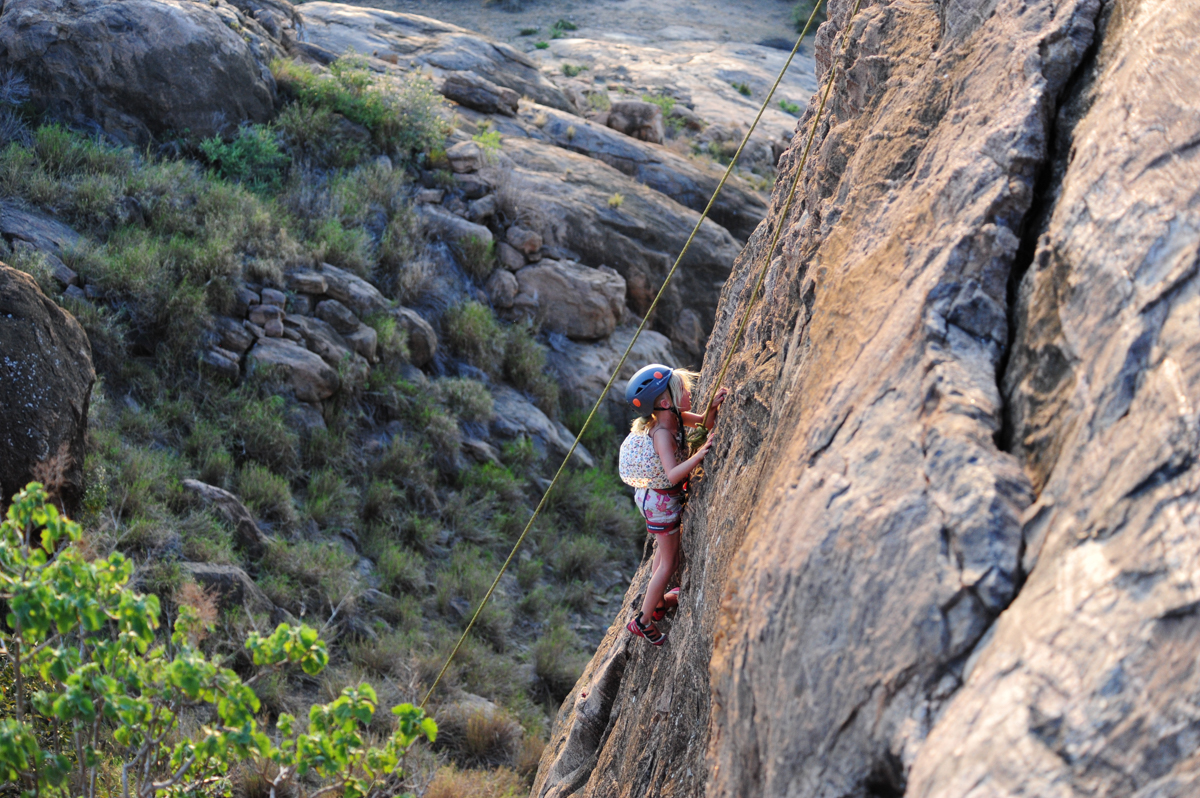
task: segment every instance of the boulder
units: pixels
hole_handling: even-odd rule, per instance
[[[344,304],[358,317],[363,318],[373,313],[386,311],[391,304],[376,287],[362,278],[327,263],[321,263],[320,272],[326,281],[326,293]]]
[[[527,264],[524,255],[518,250],[506,242],[500,242],[498,245],[498,253],[501,265],[509,271],[514,272],[522,268]]]
[[[303,294],[314,295],[321,295],[326,293],[328,289],[328,283],[325,276],[317,272],[306,270],[295,270],[287,273],[286,278],[289,286],[295,291]]]
[[[520,252],[527,258],[541,250],[543,243],[542,236],[536,232],[519,225],[513,225],[506,232],[506,242],[515,249]]]
[[[454,175],[455,184],[462,193],[464,198],[469,200],[482,198],[493,190],[493,186],[487,177],[476,172],[469,173],[458,173]],[[438,203],[442,201],[439,195]]]
[[[495,215],[498,207],[495,195],[487,195],[482,198],[468,202],[467,209],[467,218],[471,221],[477,223],[483,222]]]
[[[10,0],[0,12],[0,61],[29,79],[35,109],[79,127],[97,126],[119,142],[142,143],[184,131],[201,138],[243,121],[267,122],[274,111],[275,85],[265,63],[282,52],[255,22],[228,3],[159,2],[155,0],[127,0],[117,3],[100,0]],[[258,48],[246,39],[259,34]]]
[[[453,171],[459,174],[476,172],[485,165],[484,153],[479,144],[473,141],[462,141],[446,150],[446,156]]]
[[[571,105],[562,92],[544,77],[528,57],[507,44],[486,38],[473,31],[422,16],[328,2],[307,2],[297,8],[303,19],[302,40],[333,55],[352,51],[362,54],[374,54],[373,66],[387,74],[400,76],[409,73],[416,67],[442,81],[457,73],[482,78],[493,84],[557,109],[570,110]]]
[[[287,299],[286,295],[281,291],[271,288],[263,288],[260,293],[261,301],[263,305],[273,305],[282,309],[286,307]]]
[[[724,174],[724,168],[710,161],[682,156],[666,148],[625,136],[595,121],[587,121],[543,107],[528,105],[522,110],[522,119],[532,124],[535,119],[540,123],[539,132],[557,146],[601,161],[639,182],[695,211],[703,211]],[[743,242],[747,240],[766,214],[765,199],[744,180],[735,174],[728,179],[710,211],[710,217]]]
[[[345,334],[353,332],[361,325],[358,317],[340,302],[334,299],[320,301],[315,307],[315,316],[331,325],[338,333]]]
[[[282,320],[284,313],[282,307],[265,304],[257,304],[250,307],[248,314],[248,319],[254,324],[265,327],[268,322]]]
[[[0,201],[0,233],[6,242],[15,247],[20,242],[27,243],[39,251],[60,258],[68,251],[78,246],[82,241],[82,237],[72,228],[45,215],[27,210],[10,201]],[[0,13],[0,23],[4,19]]]
[[[299,332],[308,350],[317,355],[331,367],[341,373],[355,386],[364,382],[369,372],[369,365],[364,357],[357,352],[356,347],[328,323],[318,318],[290,315],[286,316],[286,326]],[[303,401],[314,401],[309,399],[304,399],[298,396]]]
[[[541,235],[548,251],[551,247],[572,253],[571,258],[589,266],[611,265],[628,283],[641,279],[656,290],[697,222],[698,214],[626,176],[606,164],[560,148],[548,148],[530,140],[506,139],[505,152],[514,165],[505,169],[506,190],[516,196],[519,205],[529,210],[533,220],[529,226]],[[706,331],[712,326],[714,308],[740,247],[727,230],[710,220],[701,225],[675,277],[661,302],[652,327],[674,339],[673,326],[680,312],[689,306],[699,314]],[[624,198],[619,207],[610,206],[609,199],[618,192]],[[646,309],[633,307],[635,314]]]
[[[472,239],[486,243],[493,242],[493,234],[487,227],[469,221],[438,206],[422,205],[415,209],[416,213],[427,233],[449,243],[455,243]]]
[[[303,402],[319,402],[332,396],[340,387],[338,372],[321,357],[297,344],[285,339],[262,337],[247,354],[247,370],[263,367],[280,369],[297,399]]]
[[[235,382],[240,378],[240,367],[238,358],[226,350],[215,348],[204,351],[201,355],[200,364],[211,374]]]
[[[440,93],[448,99],[483,113],[516,116],[520,95],[511,89],[499,86],[484,78],[469,72],[453,72],[445,78],[440,88]]]
[[[609,110],[606,122],[607,126],[625,135],[644,141],[661,145],[664,137],[663,115],[661,107],[653,103],[635,100],[625,100],[613,104]]]
[[[184,479],[181,484],[184,489],[192,493],[204,504],[214,509],[234,529],[235,541],[247,554],[256,559],[261,557],[269,540],[260,529],[251,514],[237,496],[221,488],[192,479]]]
[[[590,408],[603,389],[636,329],[634,325],[619,326],[608,338],[593,342],[579,342],[564,338],[552,337],[547,357],[548,365],[555,376],[564,395],[571,396],[580,405]],[[603,410],[620,429],[625,426],[629,418],[628,408],[624,399],[625,382],[641,367],[650,363],[660,363],[682,367],[690,365],[679,360],[668,338],[660,333],[645,329],[638,338],[606,399]]]
[[[625,281],[612,269],[593,269],[571,261],[558,261],[544,259],[517,272],[515,276],[520,293],[536,298],[545,329],[563,334],[574,339],[592,340],[606,337],[612,333],[624,313]]]
[[[255,337],[244,325],[241,321],[229,317],[221,316],[214,319],[214,325],[220,347],[239,356],[243,355],[255,341]]]
[[[58,505],[71,516],[78,511],[84,490],[83,469],[86,431],[90,394],[95,378],[88,338],[75,318],[44,295],[30,276],[0,263],[0,452],[0,508],[6,508],[13,495],[35,480],[42,483]]]
[[[422,369],[432,363],[437,351],[437,335],[432,326],[416,311],[406,307],[400,306],[392,310],[392,315],[400,327],[407,333],[410,356],[413,365]]]
[[[181,562],[180,566],[184,574],[218,598],[218,607],[223,611],[239,607],[252,616],[268,616],[274,624],[281,612],[242,569],[232,565],[220,565],[205,563]]]
[[[496,269],[486,283],[485,289],[491,302],[496,308],[509,309],[513,307],[514,301],[520,289],[517,278],[510,272],[504,269]]]
[[[348,344],[361,356],[369,362],[375,362],[377,358],[378,335],[375,329],[365,324],[359,324],[357,328],[343,336]]]
[[[563,424],[551,420],[526,397],[506,385],[494,385],[492,391],[496,416],[491,423],[491,431],[494,436],[507,440],[520,439],[530,439],[539,457],[554,456],[560,458],[566,455],[575,437]],[[594,467],[594,458],[581,443],[576,449],[573,456],[574,464],[589,468]]]

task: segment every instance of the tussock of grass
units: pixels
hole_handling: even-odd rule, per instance
[[[425,793],[425,798],[520,798],[527,794],[529,787],[523,778],[511,770],[504,768],[493,770],[460,770],[453,766],[448,766],[440,769]]]

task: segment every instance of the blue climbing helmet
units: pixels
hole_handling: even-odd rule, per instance
[[[628,383],[625,392],[625,397],[631,408],[638,414],[642,416],[649,416],[654,410],[654,402],[662,393],[668,389],[673,370],[669,367],[661,364],[650,364],[637,371]]]

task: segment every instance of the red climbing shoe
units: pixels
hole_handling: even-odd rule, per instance
[[[656,628],[653,622],[647,625],[643,625],[640,620],[639,615],[635,615],[627,625],[627,630],[634,635],[645,639],[654,646],[660,646],[666,641],[666,635]]]
[[[680,591],[680,587],[675,587],[665,593],[662,602],[652,613],[651,620],[656,623],[664,619],[669,609],[678,606],[678,599]]]

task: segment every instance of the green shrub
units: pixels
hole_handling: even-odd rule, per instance
[[[404,156],[443,145],[447,129],[439,113],[443,103],[429,80],[417,74],[396,78],[385,84],[377,79],[360,56],[349,54],[332,63],[328,74],[319,74],[298,62],[278,61],[272,63],[272,70],[282,93],[307,106],[328,109],[365,128],[371,133],[373,144],[380,151],[394,151]]]
[[[384,546],[376,557],[376,568],[382,580],[383,589],[394,595],[417,591],[425,586],[425,563],[421,555],[411,550],[393,544]]]
[[[483,130],[472,136],[472,140],[479,144],[485,156],[489,161],[494,159],[496,155],[500,152],[502,146],[501,135],[497,130]]]
[[[532,558],[519,563],[516,570],[516,577],[519,585],[526,590],[530,590],[542,576],[544,564],[540,559]]]
[[[624,200],[624,196],[618,192],[611,195],[608,200],[607,203],[610,208],[619,209],[623,204]]]
[[[207,509],[199,509],[192,511],[182,518],[179,525],[179,535],[185,558],[191,561],[221,564],[236,564],[239,560],[234,550],[232,535],[224,522]]]
[[[268,548],[261,564],[266,576],[275,576],[276,580],[260,584],[274,602],[297,613],[304,607],[329,613],[346,599],[358,595],[362,587],[356,569],[357,557],[347,552],[341,545],[332,542],[310,541],[291,542],[275,540]]]
[[[294,159],[304,161],[318,167],[339,168],[350,168],[364,159],[368,153],[368,144],[352,136],[341,126],[337,124],[337,116],[330,108],[300,102],[286,104],[274,123],[283,144],[290,152]]]
[[[409,545],[422,550],[429,550],[435,542],[440,531],[440,526],[434,518],[413,514],[409,514],[400,525],[401,539]]]
[[[239,470],[237,478],[237,491],[244,504],[254,513],[261,518],[287,526],[294,525],[298,518],[290,488],[286,479],[275,474],[265,467],[256,463],[248,463]]]
[[[578,534],[569,529],[562,538],[556,551],[554,560],[557,570],[567,578],[583,579],[591,577],[609,558],[608,546],[601,540],[589,534]]]
[[[734,82],[729,84],[741,94],[748,97],[752,95],[752,90],[746,82]]]
[[[347,528],[353,526],[358,503],[358,492],[350,487],[340,474],[331,469],[326,468],[318,471],[311,476],[306,491],[305,508],[309,516],[321,528]]]
[[[468,623],[488,590],[499,564],[488,553],[469,544],[455,547],[447,564],[437,571],[434,578],[434,605],[444,615],[458,618],[463,627]],[[507,645],[507,633],[512,623],[511,613],[499,602],[493,599],[484,607],[472,630],[499,651]]]
[[[586,65],[572,65],[564,62],[561,66],[561,70],[564,76],[571,78],[575,77],[590,68]]]
[[[490,309],[478,302],[471,300],[451,307],[446,312],[442,321],[445,340],[450,351],[470,364],[494,375],[499,371],[498,366],[504,362],[506,339],[505,332],[493,315]]]
[[[428,503],[436,501],[433,485],[436,474],[433,468],[428,451],[409,438],[399,436],[394,438],[390,445],[373,465],[373,473],[378,478],[389,480],[397,487],[403,489],[409,502]]]
[[[576,641],[574,633],[559,619],[553,619],[548,627],[533,645],[530,652],[533,660],[534,670],[544,694],[555,704],[560,703],[572,689],[583,669],[584,663],[575,651]]]
[[[782,110],[791,115],[799,117],[803,110],[802,106],[786,99],[780,99],[779,104]]]
[[[557,414],[559,395],[558,383],[546,373],[546,351],[533,337],[531,330],[526,326],[517,324],[510,327],[505,338],[503,365],[503,373],[506,379],[519,388],[531,394],[539,408],[552,417]]]
[[[464,270],[469,276],[477,281],[482,281],[490,275],[496,267],[497,259],[495,242],[491,240],[485,241],[476,236],[472,235],[456,242],[453,247],[458,259]]]
[[[352,272],[361,277],[366,277],[374,260],[374,243],[369,233],[363,228],[344,224],[340,218],[326,218],[315,226],[309,238],[316,258]]]
[[[553,25],[551,29],[563,31],[576,31],[578,28],[576,24],[569,21],[564,18],[559,18]]]
[[[0,632],[0,640],[14,673],[12,711],[0,719],[0,771],[29,795],[71,794],[90,798],[115,789],[105,776],[119,770],[138,795],[152,795],[191,783],[222,783],[232,764],[245,761],[263,769],[273,762],[279,787],[305,796],[307,788],[293,777],[307,773],[347,794],[365,795],[377,778],[395,772],[400,758],[418,736],[436,738],[436,725],[413,705],[399,705],[397,731],[377,749],[364,744],[362,735],[372,724],[378,697],[369,685],[344,691],[329,705],[313,707],[302,732],[290,715],[281,714],[271,736],[258,730],[259,699],[237,674],[209,660],[198,645],[212,627],[191,605],[181,604],[168,647],[155,634],[160,625],[160,602],[154,595],[141,595],[128,588],[133,564],[118,553],[90,562],[81,549],[79,526],[60,517],[39,484],[34,483],[16,497],[0,530],[0,597],[9,609],[9,632]],[[263,677],[285,667],[298,666],[311,676],[320,673],[329,660],[324,644],[311,628],[281,625],[267,638],[252,632],[244,644],[250,661]],[[188,727],[187,715],[197,709],[214,722],[194,732]],[[322,751],[320,759],[307,756],[310,749]]]
[[[527,27],[520,30],[518,35],[523,36],[531,36],[537,34],[541,29],[537,27]]]
[[[245,386],[229,396],[229,402],[233,405],[230,429],[234,451],[240,454],[243,458],[255,461],[278,473],[293,473],[299,466],[299,437],[286,421],[286,402],[280,395],[259,399],[253,386]],[[264,385],[270,385],[274,375],[263,375]]]
[[[525,497],[525,483],[517,477],[506,467],[489,462],[475,465],[465,470],[462,475],[462,480],[465,487],[472,488],[479,494],[491,493],[509,505],[514,506],[522,503]]]
[[[215,136],[202,141],[199,148],[207,161],[223,179],[239,182],[260,190],[277,188],[282,180],[283,172],[289,161],[288,156],[281,150],[275,129],[268,125],[245,125],[241,127],[229,142]]]
[[[467,378],[443,378],[435,382],[442,401],[455,417],[464,422],[487,423],[494,418],[494,403],[491,393],[483,383]]]
[[[549,43],[545,41],[537,41],[534,45],[536,49],[543,50],[548,49]]]

